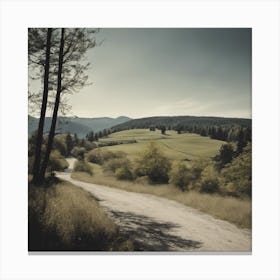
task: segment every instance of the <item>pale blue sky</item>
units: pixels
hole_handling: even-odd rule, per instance
[[[89,52],[88,59],[93,64],[89,74],[92,84],[69,98],[72,109],[71,114],[83,117],[97,117],[106,116],[115,117],[123,115],[135,118],[150,116],[167,115],[225,116],[230,117],[251,117],[251,29],[187,29],[101,29],[97,37],[98,42],[104,40],[101,46],[95,48]]]

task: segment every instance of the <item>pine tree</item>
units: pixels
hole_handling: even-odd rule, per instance
[[[243,128],[240,128],[238,135],[237,142],[237,154],[243,153],[242,152],[243,148],[246,146],[246,142],[245,140]]]
[[[67,155],[68,156],[70,155],[72,150],[74,147],[74,143],[72,137],[70,133],[69,132],[66,136],[66,140],[65,138],[66,143]]]

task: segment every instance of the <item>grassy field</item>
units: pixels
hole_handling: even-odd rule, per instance
[[[126,153],[131,160],[137,158],[149,142],[153,141],[157,143],[165,155],[172,160],[192,160],[202,158],[209,158],[217,154],[221,145],[226,142],[211,139],[208,137],[203,137],[196,134],[186,133],[182,134],[178,134],[174,131],[167,131],[165,136],[158,130],[154,131],[150,131],[147,129],[133,129],[114,133],[105,138],[99,140],[102,142],[123,141],[130,140],[136,140],[138,143],[124,144],[113,146],[103,147],[102,149],[113,151],[122,151]]]
[[[28,209],[29,242],[28,243],[29,251],[55,251],[59,250],[74,251],[129,251],[133,250],[133,242],[120,234],[118,228],[99,206],[98,202],[95,199],[90,193],[67,182],[55,181],[43,187],[36,187],[31,184],[29,186]]]

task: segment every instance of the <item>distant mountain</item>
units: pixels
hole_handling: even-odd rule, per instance
[[[179,126],[184,127],[191,127],[196,126],[200,127],[205,126],[218,126],[239,125],[245,127],[251,127],[252,119],[238,118],[234,118],[212,117],[207,117],[185,116],[159,116],[157,117],[152,117],[137,119],[133,119],[113,127],[113,130],[117,131],[138,128],[144,128],[166,126],[167,128],[171,127],[174,128]]]
[[[117,131],[138,128],[144,128],[166,126],[167,129],[171,128],[175,130],[179,125],[183,130],[187,130],[192,127],[223,126],[227,127],[235,125],[252,128],[251,127],[252,120],[243,118],[234,118],[212,117],[179,116],[166,116],[150,117],[138,119],[132,119],[125,116],[121,116],[117,118],[104,117],[102,118],[81,118],[76,116],[74,117],[58,117],[56,131],[59,133],[76,133],[80,138],[85,136],[88,132],[92,131],[97,132],[106,129],[111,128],[115,131]],[[39,119],[28,115],[28,131],[29,137],[38,127],[38,123]],[[45,120],[45,133],[48,133],[51,123],[51,118],[47,117]]]
[[[88,132],[92,131],[97,132],[128,121],[131,120],[130,118],[123,116],[116,118],[111,118],[107,117],[101,118],[81,118],[74,116],[76,117],[58,117],[56,131],[60,133],[65,133],[69,132],[72,133],[76,133],[80,137],[84,137]],[[28,115],[28,135],[30,136],[34,131],[38,129],[38,125],[39,119]],[[51,118],[46,116],[45,123],[45,128],[43,132],[48,133],[51,123]]]

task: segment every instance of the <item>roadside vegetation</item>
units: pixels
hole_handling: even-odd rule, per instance
[[[228,143],[220,141],[219,147],[216,150],[216,155],[212,152],[213,156],[208,156],[200,157],[192,150],[193,155],[192,160],[185,160],[181,158],[175,160],[170,156],[171,152],[165,153],[160,141],[156,140],[159,134],[154,134],[151,142],[147,139],[147,134],[140,134],[138,139],[145,136],[144,144],[142,152],[137,152],[131,147],[125,151],[122,145],[111,147],[100,147],[92,150],[85,154],[85,161],[89,164],[94,175],[89,172],[72,172],[72,178],[80,180],[123,189],[129,191],[152,194],[171,199],[213,215],[219,218],[232,222],[241,227],[251,228],[251,145],[249,142],[244,145],[241,150],[238,150],[238,143]],[[186,134],[183,139],[190,137],[190,146],[196,144],[192,142],[194,136]],[[129,130],[128,134],[137,134],[138,130],[133,131]],[[118,133],[124,135],[124,131]],[[187,140],[184,146],[188,146]],[[214,140],[208,139],[209,143]],[[130,144],[131,146],[138,145],[136,144]],[[110,137],[114,139],[114,134]],[[189,152],[186,148],[184,151]],[[120,148],[120,151],[115,149]]]
[[[29,251],[120,251],[129,251],[133,250],[133,242],[126,237],[120,234],[119,229],[100,207],[94,197],[88,192],[69,183],[60,181],[54,177],[49,177],[43,186],[35,186],[31,183],[29,184],[28,203],[28,213],[29,241],[28,243]]]
[[[243,199],[229,196],[224,196],[217,194],[213,194],[201,193],[194,191],[183,192],[174,186],[169,184],[160,184],[151,186],[145,178],[141,178],[140,180],[131,181],[123,180],[120,182],[115,176],[103,173],[102,170],[97,171],[99,166],[93,166],[95,171],[94,176],[88,175],[90,174],[77,172],[72,173],[72,178],[78,180],[112,187],[133,192],[150,194],[170,199],[212,215],[216,217],[233,223],[242,228],[251,228],[251,200],[247,198]]]

